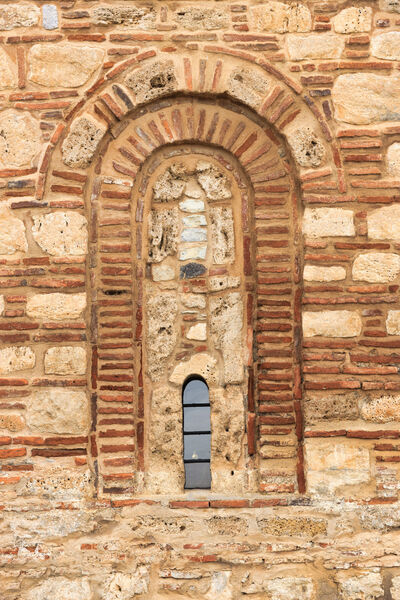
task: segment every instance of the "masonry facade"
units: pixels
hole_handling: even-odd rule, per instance
[[[400,6],[396,1],[364,2],[152,2],[65,0],[57,3],[16,2],[0,4],[0,430],[1,598],[5,600],[113,600],[194,598],[208,600],[398,600],[400,596],[399,504],[400,422],[400,305],[399,300],[400,252]],[[206,384],[210,418],[206,427],[195,403],[185,408],[181,397],[186,384],[194,378]],[[212,483],[189,490],[187,464],[208,464]]]

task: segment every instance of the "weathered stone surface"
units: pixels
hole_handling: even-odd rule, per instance
[[[207,247],[206,245],[198,246],[192,246],[185,248],[181,247],[179,255],[179,260],[184,261],[189,260],[206,259]]]
[[[357,311],[341,310],[328,310],[324,311],[303,312],[303,333],[304,337],[322,336],[331,337],[352,337],[360,335],[362,328],[362,321],[360,315]]]
[[[40,9],[33,4],[10,4],[0,7],[0,31],[9,30],[19,27],[29,27],[38,24],[40,17]]]
[[[193,356],[187,361],[178,363],[170,376],[169,381],[177,385],[182,385],[187,377],[191,375],[196,374],[203,378],[208,383],[216,383],[218,379],[217,359],[206,353],[198,353]]]
[[[344,573],[339,574],[338,578],[339,584],[340,598],[344,600],[376,600],[382,597],[384,592],[382,585],[382,574],[375,572],[366,572],[359,576],[350,577]]]
[[[252,575],[248,574],[242,581],[243,585],[243,590],[246,595],[257,594],[263,592],[268,594],[265,597],[269,600],[315,600],[315,592],[313,583],[310,578],[302,577],[277,577],[273,578],[269,575],[260,572]]]
[[[195,6],[194,5],[185,7],[183,6],[176,11],[173,20],[185,29],[192,30],[210,30],[221,29],[229,26],[229,16],[224,6],[219,7]]]
[[[42,496],[47,499],[59,501],[65,501],[89,499],[93,496],[93,484],[92,475],[89,469],[82,471],[76,471],[55,465],[36,465],[35,474],[21,480],[18,486],[18,496]],[[60,589],[60,594],[64,591]]]
[[[213,259],[215,264],[233,263],[234,258],[235,246],[234,235],[233,218],[232,209],[228,207],[213,207],[210,211],[211,232],[213,253]]]
[[[264,76],[262,72],[254,72],[244,68],[236,68],[231,72],[228,83],[228,92],[231,96],[256,109],[260,104],[271,86],[270,81]]]
[[[231,583],[230,584],[231,572],[229,571],[218,571],[212,573],[210,589],[205,596],[206,600],[233,600],[233,595],[234,589]]]
[[[5,306],[4,297],[4,295],[0,295],[0,315],[3,315]]]
[[[313,425],[326,420],[352,420],[357,418],[359,413],[358,404],[358,395],[354,393],[347,393],[345,394],[327,394],[320,396],[307,395],[304,399],[304,417],[306,425]]]
[[[304,268],[304,272],[303,274],[305,281],[319,281],[324,282],[337,281],[342,280],[346,278],[346,271],[344,267],[339,266],[323,267],[311,265],[306,265]]]
[[[180,269],[180,279],[191,279],[196,278],[202,275],[206,272],[206,268],[203,264],[197,263],[188,263],[181,266]]]
[[[19,347],[13,346],[0,349],[0,375],[4,375],[18,371],[28,369],[32,369],[35,365],[35,354],[31,347],[27,347],[23,346]]]
[[[291,518],[281,517],[272,517],[264,519],[262,518],[257,519],[258,526],[264,534],[276,536],[287,536],[294,537],[298,536],[313,537],[326,534],[327,532],[327,521],[322,519],[318,519],[306,517],[295,517]]]
[[[204,201],[199,199],[187,198],[179,203],[179,207],[183,212],[196,213],[200,212],[204,212],[205,208],[205,206]]]
[[[296,130],[288,135],[288,141],[296,161],[300,166],[309,168],[319,166],[324,162],[325,154],[325,149],[321,141],[314,131],[307,127]]]
[[[4,49],[0,47],[0,90],[16,87],[17,81],[17,77],[16,66]]]
[[[95,153],[104,135],[104,130],[102,126],[90,118],[83,116],[75,120],[72,125],[70,132],[62,144],[62,148],[63,162],[67,165],[73,168],[85,168],[89,166],[93,159]]]
[[[48,87],[78,87],[85,84],[89,79],[101,65],[104,57],[104,49],[83,45],[62,44],[58,45],[48,44],[36,44],[29,50],[28,61],[30,69],[28,77],[32,82]]]
[[[184,293],[180,295],[181,301],[184,306],[188,308],[206,308],[206,299],[204,295],[197,294]]]
[[[400,576],[394,576],[392,580],[390,591],[392,600],[400,600]]]
[[[340,36],[328,33],[329,34],[313,34],[303,35],[291,34],[286,37],[286,42],[288,54],[290,59],[295,61],[321,59],[338,58],[341,56],[344,48],[344,39]]]
[[[178,164],[173,164],[163,174],[158,177],[153,187],[153,200],[161,202],[175,200],[180,198],[186,185],[186,179],[187,181],[186,172],[184,166],[180,169]]]
[[[22,220],[15,217],[13,212],[4,205],[0,207],[0,255],[8,254],[13,254],[17,252],[27,252],[28,246],[25,234],[25,226]]]
[[[380,283],[389,282],[394,280],[400,275],[400,255],[392,253],[377,253],[371,252],[369,253],[359,255],[354,261],[352,271],[352,276],[354,280],[359,280],[363,281]]]
[[[386,328],[389,335],[400,335],[400,310],[389,310],[388,313],[386,321]]]
[[[191,227],[193,228],[188,228],[182,229],[180,239],[184,242],[200,242],[207,241],[207,232],[206,228],[197,228]]]
[[[28,114],[11,109],[0,112],[0,168],[17,168],[32,165],[40,150],[41,146],[41,133],[38,121]]]
[[[390,77],[366,73],[355,73],[353,74],[343,74],[336,78],[332,91],[332,98],[335,109],[336,118],[347,123],[362,125],[383,121],[400,120],[400,111],[398,103],[398,99],[400,92],[400,76]]]
[[[275,1],[272,1],[267,4],[263,4],[250,7],[250,24],[256,29],[262,31],[264,30],[278,33],[295,32],[306,32],[311,30],[312,22],[310,10],[306,6],[297,3],[287,4]]]
[[[384,11],[397,13],[400,12],[400,1],[398,0],[380,0],[379,4],[379,8]]]
[[[197,178],[200,185],[203,189],[208,200],[224,200],[232,197],[232,193],[230,187],[230,181],[221,171],[209,163],[204,163],[200,162],[197,166],[199,172]]]
[[[177,89],[177,80],[175,74],[175,68],[172,60],[166,60],[162,61],[155,61],[152,64],[135,71],[126,77],[125,82],[128,88],[134,92],[138,104],[142,103],[173,92]]]
[[[376,36],[372,38],[371,43],[371,54],[376,57],[381,59],[392,60],[400,60],[400,32],[387,32]]]
[[[332,439],[324,440],[306,439],[305,444],[305,452],[307,471],[307,483],[309,492],[322,495],[331,494],[343,486],[353,486],[369,482],[371,475],[369,450],[359,442],[351,440],[333,441]]]
[[[100,6],[93,9],[92,16],[92,23],[98,26],[106,26],[116,24],[126,26],[134,26],[135,28],[147,30],[153,28],[156,20],[156,12],[153,6],[143,6]]]
[[[147,369],[150,376],[153,381],[157,381],[162,376],[167,358],[171,355],[177,340],[177,333],[176,318],[178,309],[177,300],[174,294],[170,293],[163,293],[148,298],[146,307],[147,315]]]
[[[86,577],[75,579],[68,579],[65,577],[54,577],[46,580],[29,591],[27,597],[26,595],[27,600],[48,600],[56,597],[60,600],[91,600],[94,598],[90,588],[89,581]]]
[[[372,11],[371,7],[352,6],[344,9],[337,14],[332,20],[335,32],[349,34],[347,33],[367,32],[371,30],[372,16]]]
[[[400,143],[396,142],[388,146],[387,153],[387,169],[389,176],[392,176],[396,178],[400,178]]]
[[[57,29],[59,24],[57,6],[50,4],[44,4],[42,7],[42,22],[43,26],[46,30],[50,30]]]
[[[395,205],[385,206],[372,212],[368,213],[367,217],[368,237],[372,239],[389,240],[400,241],[400,206],[393,204]]]
[[[374,398],[370,400],[365,400],[361,407],[361,415],[363,419],[377,423],[384,423],[394,421],[400,421],[400,396],[381,396],[383,397]]]
[[[33,216],[34,224],[32,228],[33,237],[42,249],[44,251],[53,256],[80,255],[86,254],[87,250],[87,242],[88,238],[86,217],[76,212],[69,211],[65,212],[55,212],[44,215],[37,216]]]
[[[306,208],[304,212],[303,221],[303,233],[308,236],[315,237],[342,236],[353,236],[355,233],[353,218],[353,211],[339,208],[332,208]]]
[[[240,383],[243,378],[243,371],[241,367],[243,363],[243,355],[241,335],[243,324],[243,303],[239,292],[233,292],[223,296],[210,299],[210,310],[211,314],[210,325],[215,346],[221,350],[224,362],[224,373],[225,383]]]
[[[144,567],[140,567],[132,573],[126,573],[120,572],[114,573],[108,576],[105,581],[101,600],[131,600],[133,596],[148,592],[149,578],[148,568]]]
[[[198,324],[191,326],[188,331],[186,336],[189,340],[190,339],[202,341],[207,339],[207,330],[206,323],[198,323]]]
[[[57,346],[48,349],[45,354],[44,360],[45,374],[52,374],[65,375],[70,374],[84,374],[86,371],[86,351],[84,348],[77,346]]]
[[[83,311],[86,307],[86,293],[73,294],[55,293],[48,294],[37,294],[30,297],[27,301],[26,311],[28,316],[34,318],[61,321],[67,319],[76,319],[82,316]]]
[[[149,246],[148,257],[150,262],[159,263],[165,258],[170,255],[175,255],[177,250],[179,221],[177,208],[154,211],[153,209],[149,214],[148,223]]]
[[[33,431],[38,432],[64,435],[69,434],[87,434],[90,426],[90,419],[88,398],[85,392],[56,388],[49,388],[34,392],[31,397],[28,404],[26,418],[28,427]]]
[[[216,516],[207,520],[207,528],[210,535],[246,535],[248,530],[248,526],[247,522],[239,517],[233,516]]]
[[[15,414],[0,414],[0,429],[4,429],[10,432],[16,432],[22,430],[25,426],[25,422],[23,418],[19,415]]]
[[[219,276],[215,277],[209,277],[209,287],[210,291],[216,291],[220,290],[221,291],[225,289],[238,287],[240,284],[240,277],[230,276]]]
[[[152,275],[153,281],[169,281],[175,278],[175,270],[172,266],[166,265],[152,265]]]

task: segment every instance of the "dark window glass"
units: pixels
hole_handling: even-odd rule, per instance
[[[192,378],[185,385],[183,389],[183,427],[184,449],[185,483],[185,489],[209,489],[211,486],[211,472],[210,468],[211,446],[211,435],[210,412],[209,394],[208,387],[204,381],[200,378]]]

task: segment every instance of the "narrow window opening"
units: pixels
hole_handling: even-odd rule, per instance
[[[211,432],[210,411],[209,392],[208,387],[204,380],[198,377],[192,377],[184,384],[183,391],[183,430],[185,481],[185,489],[211,489],[211,471],[210,467],[211,451]]]

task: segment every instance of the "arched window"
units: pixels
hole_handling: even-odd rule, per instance
[[[183,387],[183,432],[184,452],[185,482],[185,489],[210,489],[211,485],[211,472],[210,468],[211,446],[211,433],[209,392],[208,387],[204,380],[198,377],[192,377],[186,381]]]

